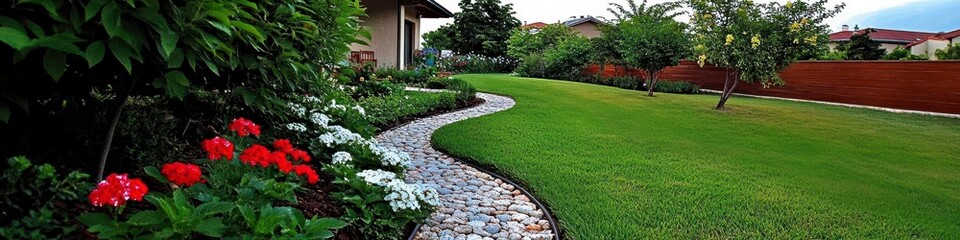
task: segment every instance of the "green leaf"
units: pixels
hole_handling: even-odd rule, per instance
[[[177,70],[167,73],[165,78],[166,82],[164,85],[167,91],[167,94],[173,97],[180,99],[184,98],[188,92],[188,87],[191,85],[185,74]]]
[[[29,29],[31,33],[38,37],[44,37],[45,33],[43,29],[38,25],[32,21],[28,20],[25,20],[27,29]]]
[[[44,63],[44,68],[48,74],[52,77],[54,81],[59,81],[66,69],[66,59],[65,55],[61,52],[53,49],[48,49],[45,53],[43,57]]]
[[[182,50],[180,49],[174,49],[174,50],[167,59],[167,67],[172,69],[179,68],[182,66],[185,57]]]
[[[195,226],[195,231],[209,237],[221,237],[224,233],[227,228],[223,223],[220,218],[209,218],[211,219],[206,219]]]
[[[74,43],[83,41],[72,34],[68,33],[62,33],[51,36],[44,37],[37,39],[33,41],[32,46],[37,47],[44,47],[61,51],[62,52],[73,54],[79,56],[83,56],[86,54],[78,48]]]
[[[160,211],[154,210],[149,210],[145,211],[142,211],[138,213],[133,215],[128,219],[127,223],[138,226],[144,226],[160,224],[164,222],[167,218],[166,214]]]
[[[163,183],[169,183],[168,179],[155,167],[153,166],[149,166],[144,168],[144,170],[146,174]]]
[[[110,225],[114,224],[114,220],[105,213],[95,212],[91,212],[79,216],[75,219],[83,224],[91,227],[98,225]]]
[[[10,46],[15,50],[19,51],[31,44],[31,39],[21,30],[10,27],[3,26],[5,27],[0,27],[0,42],[5,43]]]
[[[101,21],[106,31],[110,37],[118,36],[122,34],[121,21],[122,12],[119,8],[116,2],[111,1],[104,5],[102,10]]]
[[[316,226],[321,228],[328,229],[339,229],[344,227],[348,224],[347,222],[332,218],[322,218],[318,219],[309,221]]]
[[[85,11],[84,20],[84,21],[88,21],[94,17],[106,3],[107,3],[111,0],[93,0],[88,4],[86,5],[84,11]]]
[[[9,105],[3,102],[0,102],[0,121],[1,121],[5,123],[9,122],[9,121],[11,114],[11,110],[9,107]]]
[[[255,27],[249,24],[242,22],[238,21],[234,21],[230,23],[232,26],[237,28],[252,35],[256,38],[258,42],[262,42],[266,40],[265,39],[260,31]]]
[[[251,207],[244,205],[240,206],[237,206],[246,223],[252,228],[255,224],[257,221],[257,217],[254,211]]]
[[[42,6],[51,16],[58,16],[58,14],[56,10],[57,8],[53,0],[20,0],[19,3],[30,3]]]
[[[236,204],[231,202],[211,202],[202,204],[196,208],[193,214],[194,217],[205,217],[221,213],[232,211],[236,206]]]
[[[131,59],[135,54],[131,47],[126,43],[116,38],[111,38],[108,45],[112,53],[115,57],[124,67],[127,71],[128,75],[132,73],[132,64]]]
[[[88,45],[84,56],[88,63],[88,68],[92,68],[101,62],[105,54],[105,46],[103,42],[98,41]]]
[[[171,30],[167,29],[167,30],[161,32],[161,43],[164,57],[168,57],[176,48],[177,44],[179,40],[179,35],[175,32]]]

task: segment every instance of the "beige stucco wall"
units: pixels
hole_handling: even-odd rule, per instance
[[[599,37],[601,36],[601,32],[599,31],[599,27],[596,23],[590,22],[586,22],[581,24],[572,27],[575,31],[588,38],[594,38]]]
[[[881,48],[886,50],[887,53],[889,53],[896,49],[898,47],[902,47],[906,45],[907,44],[895,44],[885,43],[881,43]]]
[[[919,44],[918,44],[911,47],[911,53],[917,55],[928,54],[931,60],[937,60],[936,53],[935,55],[936,50],[946,48],[950,42],[945,40],[928,40]]]
[[[957,38],[952,39],[952,44],[960,44],[960,37],[955,37]]]
[[[361,4],[366,8],[366,12],[368,16],[361,19],[362,25],[370,28],[371,34],[371,39],[367,41],[369,45],[351,44],[351,50],[356,51],[374,51],[375,57],[378,63],[378,67],[392,67],[398,65],[398,59],[399,49],[398,44],[399,30],[398,0],[360,0]]]

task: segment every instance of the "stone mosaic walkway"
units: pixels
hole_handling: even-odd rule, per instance
[[[497,239],[521,240],[536,239],[552,239],[555,235],[542,210],[515,186],[482,172],[432,148],[430,142],[432,134],[441,127],[456,122],[505,110],[513,107],[515,103],[511,98],[478,92],[478,97],[487,101],[483,104],[476,107],[442,115],[421,119],[383,133],[376,138],[384,147],[392,147],[405,151],[413,157],[413,165],[407,172],[407,181],[426,184],[438,189],[443,204],[420,229],[416,239],[484,240]]]

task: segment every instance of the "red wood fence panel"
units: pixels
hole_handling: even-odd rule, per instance
[[[758,84],[739,84],[735,92],[746,94],[841,103],[945,113],[960,114],[960,61],[804,61],[793,64],[781,74],[787,85],[764,88]],[[703,69],[694,62],[684,62],[677,66],[666,69],[661,75],[661,79],[687,80],[697,84],[705,89],[722,90],[726,69],[706,65]],[[604,76],[625,75],[643,76],[642,72],[609,66],[605,67]],[[592,66],[586,71],[594,73],[600,70],[598,66]]]

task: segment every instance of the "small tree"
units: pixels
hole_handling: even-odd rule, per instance
[[[515,29],[512,36],[507,41],[508,50],[506,54],[510,57],[517,59],[522,59],[530,54],[537,53],[541,53],[547,49],[552,48],[564,40],[577,36],[573,29],[563,24],[550,24],[543,28],[535,31],[524,29]]]
[[[634,15],[632,19],[622,22],[618,25],[622,36],[616,48],[623,58],[625,66],[644,70],[646,74],[646,79],[649,83],[648,90],[648,96],[654,96],[653,92],[660,73],[667,67],[677,65],[687,52],[691,42],[689,37],[685,31],[687,26],[670,18],[661,18],[656,16]],[[637,89],[644,83],[637,83]]]
[[[581,76],[581,72],[588,64],[592,56],[591,46],[589,40],[585,37],[577,35],[563,40],[554,47],[547,49],[543,54],[543,61],[545,65],[546,73],[547,77],[558,79],[576,79]]]
[[[423,36],[424,41],[423,46],[426,48],[432,48],[440,50],[452,50],[454,45],[453,42],[456,34],[455,29],[453,24],[447,24],[442,26],[436,30],[426,33]]]
[[[886,50],[882,49],[880,43],[871,39],[870,34],[877,31],[873,29],[866,29],[861,33],[852,35],[848,43],[841,44],[838,49],[847,52],[847,60],[878,60],[882,58],[886,55]]]
[[[821,38],[829,31],[823,20],[833,16],[842,10],[843,4],[828,10],[825,6],[828,0],[817,0],[813,2],[797,2],[758,4],[748,0],[689,0],[693,13],[692,21],[696,35],[693,40],[698,44],[693,48],[698,55],[698,63],[702,66],[707,63],[729,69],[717,109],[723,109],[725,104],[736,88],[738,82],[759,82],[765,87],[785,84],[778,74],[792,63],[803,53],[816,50],[825,40]]]
[[[938,60],[960,60],[960,44],[950,44],[945,48],[936,50],[935,55],[937,56]]]

